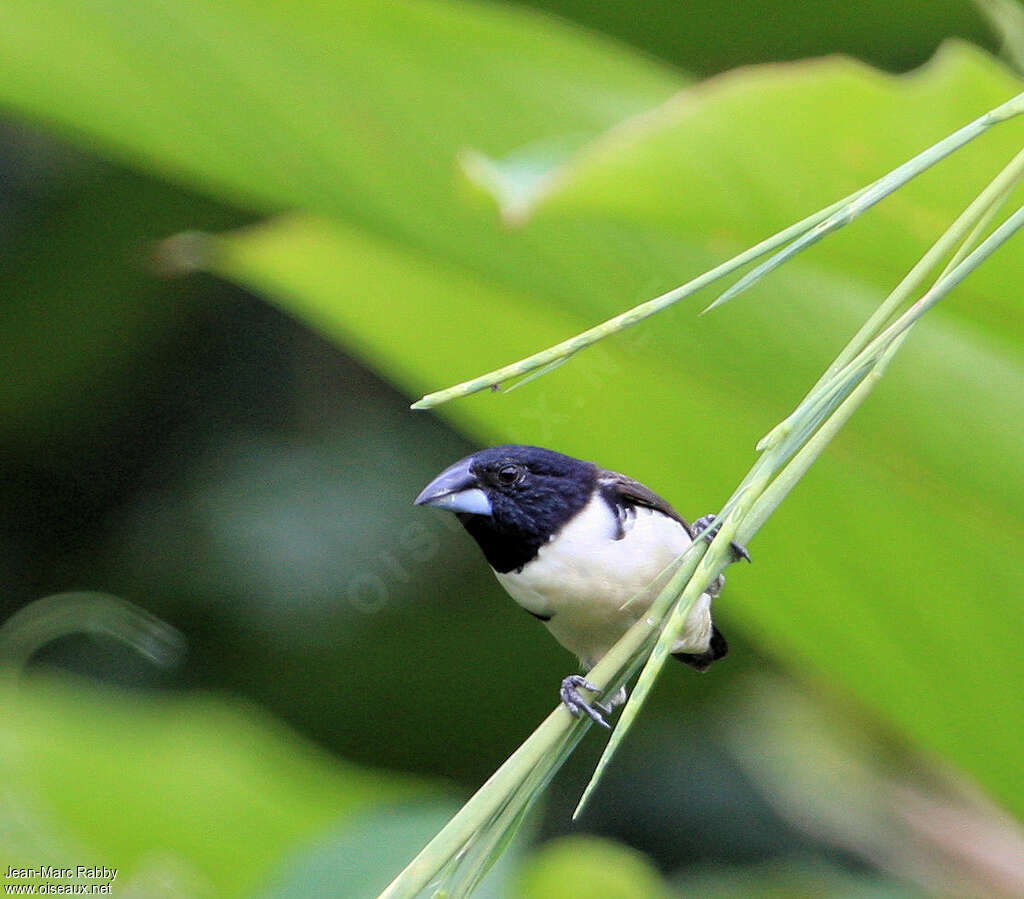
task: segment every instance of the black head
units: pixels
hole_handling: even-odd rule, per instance
[[[453,510],[480,546],[490,564],[499,572],[511,571],[525,565],[551,537],[590,500],[597,481],[597,469],[595,465],[544,448],[520,445],[506,445],[483,450],[452,465],[431,482],[417,498],[415,504],[428,504]]]

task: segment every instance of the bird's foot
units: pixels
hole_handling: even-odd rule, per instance
[[[615,705],[614,699],[606,705],[598,702],[588,702],[579,692],[580,688],[596,693],[600,693],[602,688],[588,681],[581,675],[573,674],[563,679],[560,690],[561,700],[571,714],[577,718],[584,712],[595,722],[606,728],[611,728],[604,716],[612,711]]]
[[[703,535],[711,526],[717,516],[713,512],[701,517],[693,523],[692,527],[695,539]],[[731,546],[736,561],[742,559],[748,562],[752,561],[750,554],[746,547],[732,541]],[[715,538],[720,525],[711,529],[707,536],[710,541]]]

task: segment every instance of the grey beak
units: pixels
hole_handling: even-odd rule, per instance
[[[470,470],[471,457],[459,461],[448,467],[424,488],[414,501],[415,505],[429,505],[455,512],[488,516],[492,515],[491,503]]]

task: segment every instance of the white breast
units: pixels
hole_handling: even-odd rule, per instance
[[[625,537],[615,540],[619,520],[601,496],[595,496],[580,514],[571,521],[520,572],[496,573],[497,580],[518,603],[536,615],[552,617],[545,624],[558,641],[579,657],[587,670],[595,664],[634,622],[641,617],[671,575],[666,569],[690,545],[691,539],[680,523],[656,511],[639,506],[626,525]],[[675,647],[675,651],[700,652],[707,648],[711,633],[710,600],[705,594],[691,612],[683,638]]]

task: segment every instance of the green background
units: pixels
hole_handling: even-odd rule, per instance
[[[188,650],[163,668],[129,648],[141,640],[102,617],[34,651],[34,675],[5,685],[3,826],[11,864],[95,860],[148,894],[288,894],[316,888],[371,896],[539,721],[573,661],[502,595],[462,533],[408,501],[435,472],[476,445],[513,440],[553,446],[641,478],[692,518],[719,507],[752,462],[755,441],[790,410],[860,322],[1023,141],[1020,121],[1005,124],[724,309],[698,319],[703,295],[593,349],[521,392],[471,397],[429,415],[406,410],[416,396],[522,356],[671,287],[877,176],[1020,90],[1020,78],[991,54],[1001,42],[971,4],[866,3],[845,20],[827,5],[551,8],[586,27],[515,7],[456,3],[64,2],[45,6],[14,0],[0,14],[0,102],[4,107],[3,347],[0,387],[5,608],[12,612],[47,594],[83,588],[119,594],[177,627]],[[556,783],[524,842],[485,888],[511,895],[578,895],[589,870],[610,871],[590,894],[808,892],[927,891],[940,841],[913,811],[929,805],[1002,833],[1001,811],[1020,814],[1020,611],[1022,334],[1016,304],[1022,249],[1013,241],[924,321],[868,404],[751,546],[756,565],[734,571],[717,611],[734,653],[703,678],[672,670],[582,824],[594,836],[556,842],[600,745],[592,736]],[[952,881],[991,887],[953,840]],[[839,51],[860,55],[741,68]],[[32,641],[11,622],[9,646]],[[187,229],[220,236],[166,239]]]

